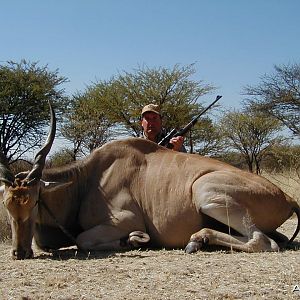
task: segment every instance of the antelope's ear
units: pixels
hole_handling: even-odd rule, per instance
[[[68,186],[72,184],[72,181],[67,182],[63,183],[59,182],[49,182],[43,181],[41,180],[42,187],[41,188],[41,194],[45,193],[58,191],[58,190],[67,188]]]

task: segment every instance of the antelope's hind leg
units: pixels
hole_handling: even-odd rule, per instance
[[[192,253],[202,248],[204,244],[224,246],[234,250],[249,252],[274,251],[278,251],[279,247],[275,241],[270,238],[255,226],[246,210],[237,204],[234,204],[228,207],[219,203],[211,203],[201,207],[201,212],[233,229],[242,235],[240,236],[232,235],[229,233],[225,233],[209,228],[204,228],[191,236],[190,241],[186,247],[185,251],[188,253]],[[228,203],[234,203],[233,201]]]

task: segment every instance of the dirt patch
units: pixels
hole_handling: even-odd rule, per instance
[[[67,249],[51,254],[35,250],[35,258],[31,260],[17,261],[11,260],[10,255],[11,244],[0,243],[0,299],[148,299],[284,299],[300,299],[300,292],[296,290],[300,285],[300,241],[298,236],[291,250],[273,253],[244,253],[210,249],[190,255],[186,254],[181,250],[137,250],[117,253],[111,252],[100,252],[85,254],[79,253],[74,249]],[[293,218],[285,223],[281,231],[291,236],[296,227],[297,218]]]

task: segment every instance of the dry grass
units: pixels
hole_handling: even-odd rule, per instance
[[[0,242],[3,241],[10,240],[11,238],[11,230],[9,221],[8,216],[5,209],[3,204],[1,200],[0,203]]]
[[[300,203],[300,191],[299,193],[300,187],[300,179],[299,174],[294,171],[284,171],[286,172],[278,173],[271,173],[263,172],[262,175],[263,176],[272,182],[279,187],[286,193],[294,199]]]
[[[138,250],[118,253],[110,252],[91,253],[87,256],[72,249],[66,249],[53,254],[49,254],[35,250],[35,259],[22,261],[12,261],[9,256],[10,244],[0,243],[0,299],[145,299],[300,299],[300,292],[293,292],[294,285],[300,285],[300,273],[299,254],[300,242],[299,237],[294,244],[294,249],[276,253],[245,253],[220,250],[198,252],[191,255],[186,254],[181,250]],[[282,229],[288,236],[294,231],[296,224],[296,218],[287,221]]]
[[[299,235],[295,241],[292,249],[274,253],[256,253],[252,254],[218,249],[209,249],[190,255],[185,254],[182,250],[137,250],[117,253],[111,252],[97,252],[86,255],[78,252],[74,249],[66,249],[50,254],[35,249],[35,258],[31,260],[13,261],[10,257],[10,250],[11,246],[8,242],[0,244],[0,299],[115,299],[300,299],[300,291],[292,291],[296,285],[300,288],[300,266],[299,262],[300,240]],[[267,178],[276,181],[289,195],[298,197],[299,186],[294,186],[295,182],[291,179],[286,180],[286,175],[271,176]],[[297,218],[291,218],[279,230],[290,237],[296,228]]]

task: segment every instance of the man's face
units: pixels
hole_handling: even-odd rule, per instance
[[[161,116],[153,112],[147,112],[143,114],[143,117],[141,123],[143,130],[145,134],[150,140],[155,141],[156,136],[160,133],[162,126]]]

